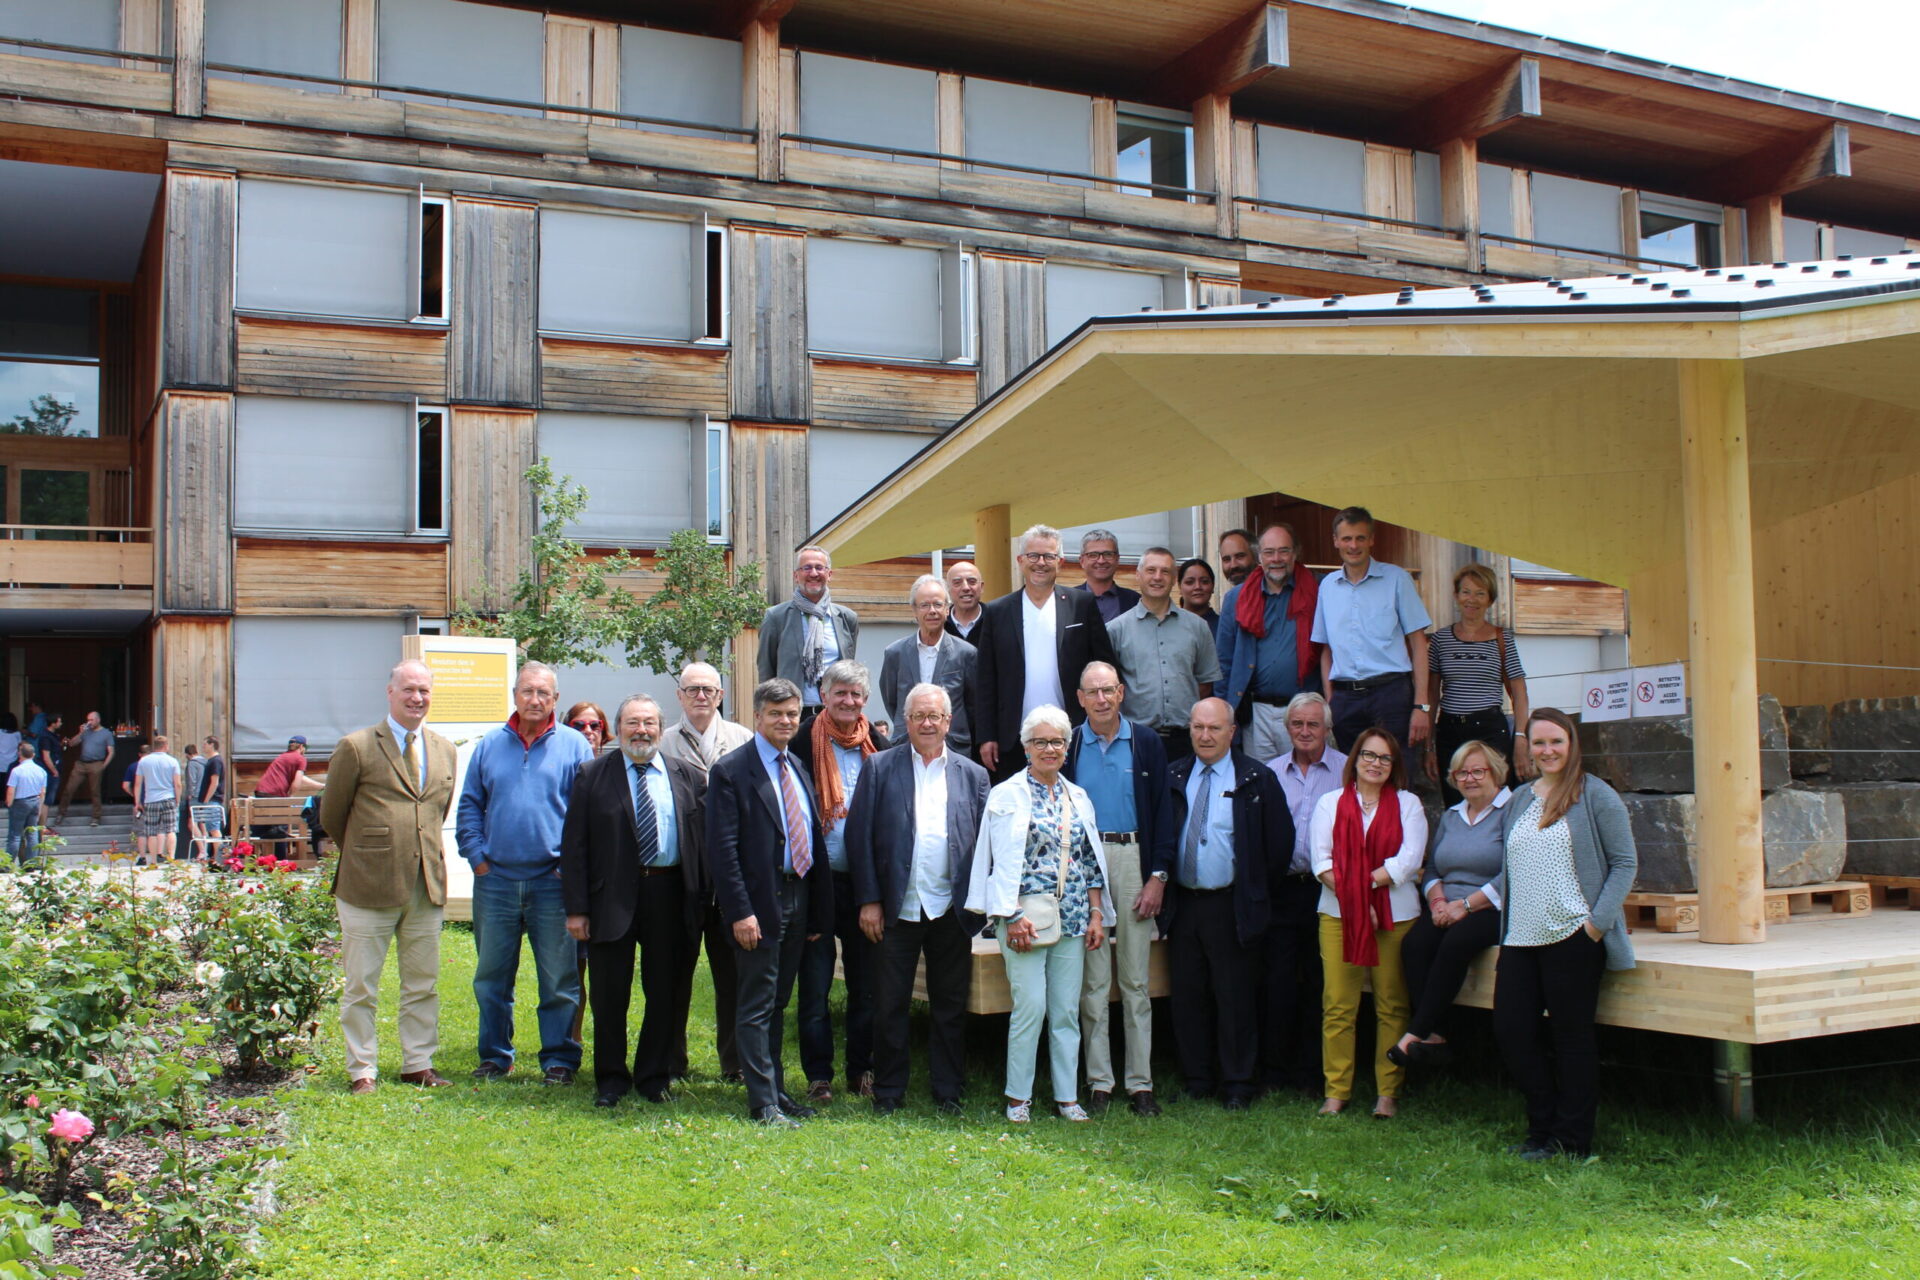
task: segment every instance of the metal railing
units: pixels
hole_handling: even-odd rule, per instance
[[[1212,204],[1219,198],[1216,192],[1118,177],[1048,169],[961,155],[884,146],[801,134],[781,134],[780,142],[878,155],[896,159],[904,158],[1042,178],[1053,181],[1118,189],[1122,194],[1138,191],[1175,196],[1198,203]]]
[[[1546,242],[1505,235],[1483,232],[1481,237],[1484,242],[1508,245],[1525,250],[1549,252],[1559,255],[1636,267],[1651,267],[1663,270],[1681,270],[1698,269],[1697,264],[1667,261],[1619,252]]]
[[[1263,209],[1277,210],[1290,214],[1305,215],[1317,220],[1355,225],[1368,225],[1379,224],[1456,241],[1464,239],[1465,233],[1458,230],[1407,219],[1297,204],[1260,197],[1241,196],[1235,198],[1235,203]]]
[[[6,35],[0,32],[0,52],[18,48],[64,53],[121,60],[147,62],[170,67],[176,62],[172,56],[67,44]]]

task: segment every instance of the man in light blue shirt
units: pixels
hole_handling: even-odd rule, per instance
[[[6,801],[9,821],[6,851],[8,858],[17,862],[24,856],[31,858],[37,845],[44,818],[44,806],[48,775],[34,760],[35,749],[31,743],[21,742],[16,746],[12,772],[6,776]]]
[[[1372,560],[1373,518],[1364,507],[1348,507],[1335,516],[1334,535],[1343,570],[1321,581],[1311,639],[1325,646],[1321,658],[1323,678],[1332,700],[1335,742],[1345,752],[1362,731],[1376,725],[1386,727],[1408,750],[1429,739],[1432,709],[1428,701],[1428,629],[1432,623],[1410,575],[1400,567]]]

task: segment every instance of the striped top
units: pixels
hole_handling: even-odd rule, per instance
[[[1505,678],[1524,678],[1525,674],[1510,631],[1503,629],[1493,638],[1472,642],[1459,640],[1450,625],[1432,632],[1429,647],[1429,671],[1442,679],[1442,695],[1439,709],[1444,713],[1467,714],[1502,707],[1504,692],[1499,649],[1505,648]]]

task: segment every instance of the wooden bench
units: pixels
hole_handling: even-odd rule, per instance
[[[251,840],[258,852],[273,852],[275,856],[308,865],[316,864],[318,855],[301,816],[307,797],[236,796],[230,803],[230,836],[232,840]],[[275,838],[255,835],[251,829],[256,826],[283,827],[289,832],[288,836]]]

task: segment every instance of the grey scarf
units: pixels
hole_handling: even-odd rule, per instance
[[[818,603],[811,601],[796,589],[792,600],[805,619],[806,630],[802,656],[802,689],[811,688],[818,690],[827,664],[825,658],[828,637],[832,622],[830,593],[824,591]]]

